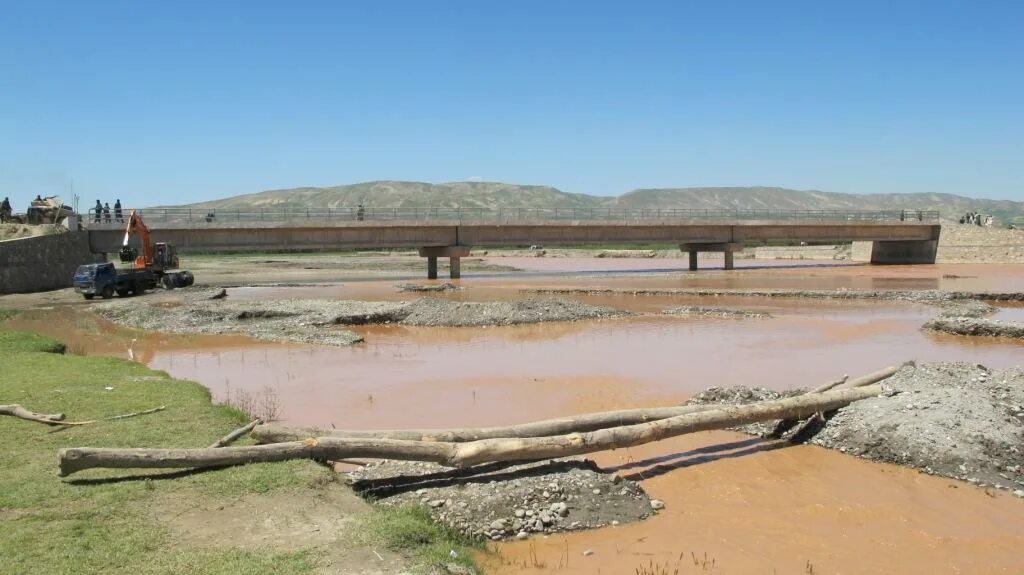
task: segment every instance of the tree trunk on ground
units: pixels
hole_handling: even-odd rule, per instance
[[[92,468],[160,468],[211,467],[306,458],[321,460],[336,460],[360,457],[429,461],[455,467],[464,467],[491,462],[531,460],[564,457],[633,446],[693,432],[725,428],[772,419],[799,419],[820,411],[829,411],[881,393],[879,385],[854,389],[832,391],[746,405],[722,406],[705,411],[676,416],[652,422],[609,428],[591,432],[546,437],[485,439],[463,443],[414,441],[371,438],[324,437],[293,442],[254,446],[208,449],[166,449],[72,448],[59,451],[61,477]]]
[[[65,416],[61,413],[55,414],[41,414],[32,412],[17,404],[11,404],[9,405],[0,405],[0,415],[7,415],[16,417],[30,421],[38,422],[50,425],[60,425]]]
[[[334,437],[373,438],[418,441],[454,442],[459,443],[486,439],[542,437],[593,431],[607,428],[644,423],[719,408],[715,404],[654,408],[642,408],[585,414],[502,427],[452,429],[366,430],[357,430],[310,428],[293,428],[270,425],[258,425],[253,431],[253,437],[259,442],[264,444],[295,441],[313,437]],[[816,388],[808,393],[820,393],[835,388],[859,387],[872,384],[889,377],[902,366],[892,366],[850,381],[845,377]]]
[[[258,425],[253,431],[253,437],[261,443],[272,443],[296,441],[312,437],[336,437],[369,438],[433,442],[453,442],[458,443],[485,439],[542,437],[650,422],[671,417],[715,409],[716,405],[691,405],[659,408],[644,408],[585,414],[516,425],[498,427],[450,429],[368,430],[354,430],[311,428],[293,428],[270,425]]]

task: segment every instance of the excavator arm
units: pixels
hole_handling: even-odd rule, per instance
[[[126,230],[120,254],[121,261],[125,262],[134,261],[133,267],[137,269],[144,269],[153,264],[154,256],[154,248],[151,240],[150,231],[139,214],[132,210],[127,220]],[[134,234],[139,237],[142,249],[142,255],[138,254],[137,250],[129,246],[129,240]]]

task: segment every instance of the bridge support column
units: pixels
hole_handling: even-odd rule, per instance
[[[734,251],[742,249],[743,243],[689,243],[680,245],[680,250],[688,252],[689,258],[689,267],[690,271],[695,271],[698,269],[697,260],[699,252],[724,252],[724,269],[729,270],[734,269]]]
[[[470,246],[431,246],[419,248],[419,256],[427,258],[428,268],[428,279],[437,279],[437,257],[449,257],[449,274],[451,279],[459,279],[461,276],[461,257],[467,257],[470,253]]]
[[[875,264],[935,264],[938,240],[919,240],[915,241],[873,241],[870,263]]]

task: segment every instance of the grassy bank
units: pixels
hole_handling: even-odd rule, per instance
[[[408,512],[363,510],[351,523],[367,536],[358,539],[343,531],[329,546],[274,546],[272,541],[249,545],[230,530],[206,543],[184,542],[173,520],[189,511],[228,508],[240,501],[285,501],[284,514],[295,508],[316,509],[331,500],[327,491],[355,498],[330,469],[309,461],[262,464],[201,472],[106,470],[88,471],[62,480],[56,476],[57,450],[74,446],[113,447],[203,447],[249,419],[234,408],[212,404],[207,390],[195,383],[176,380],[138,364],[115,358],[64,355],[62,343],[38,335],[4,330],[0,324],[0,356],[5,360],[0,375],[0,403],[16,403],[41,413],[66,413],[69,420],[89,420],[166,405],[167,410],[140,417],[61,429],[9,417],[0,417],[0,449],[5,463],[0,468],[0,554],[3,573],[271,573],[349,572],[344,570],[322,570],[339,546],[378,545],[396,550],[409,566],[427,567],[445,547],[455,548],[462,561],[468,561],[468,551],[442,530],[416,528],[427,536],[412,540],[396,535],[386,525],[409,522]],[[0,309],[0,322],[8,314]]]

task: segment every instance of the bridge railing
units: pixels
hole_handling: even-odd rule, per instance
[[[910,209],[873,211],[851,210],[786,210],[764,209],[621,208],[589,207],[523,208],[514,207],[496,208],[402,207],[392,208],[366,207],[273,207],[257,209],[146,208],[137,210],[149,225],[169,225],[238,224],[322,222],[413,222],[447,224],[455,223],[506,224],[533,222],[604,222],[631,223],[683,221],[688,222],[764,221],[786,223],[939,223],[939,211]],[[84,218],[87,225],[106,227],[120,225],[117,213],[97,213],[93,207]],[[126,208],[121,215],[122,221],[131,210]]]

